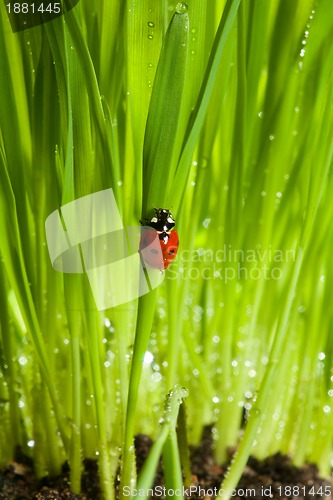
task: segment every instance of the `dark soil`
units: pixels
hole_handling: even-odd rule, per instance
[[[259,500],[266,498],[295,500],[321,498],[331,498],[331,483],[319,477],[316,466],[309,464],[300,469],[293,466],[287,457],[277,454],[260,462],[251,456],[236,490],[232,492],[234,499],[254,498]],[[0,500],[56,500],[60,499],[75,500],[102,500],[98,478],[97,465],[94,460],[85,460],[82,481],[82,492],[79,496],[72,493],[69,487],[69,474],[68,465],[64,466],[62,475],[54,479],[45,478],[41,481],[37,481],[33,473],[33,465],[31,460],[18,453],[14,461],[8,464],[0,473]],[[218,492],[226,468],[220,466],[214,461],[212,447],[211,433],[208,428],[204,434],[200,447],[191,449],[192,477],[192,487],[185,492],[185,498],[208,500]],[[136,437],[137,464],[139,471],[151,446],[151,440],[146,436],[140,435]],[[155,493],[152,498],[163,498],[163,473],[161,465],[157,473],[154,487]]]

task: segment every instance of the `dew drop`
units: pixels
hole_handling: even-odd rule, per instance
[[[26,357],[25,356],[21,356],[18,361],[20,362],[18,363],[22,366],[26,365],[28,361]]]
[[[157,383],[161,381],[162,380],[162,376],[159,372],[155,372],[152,376],[152,378],[151,376],[153,382]]]
[[[148,26],[152,28],[156,25],[152,22],[148,22]]]
[[[186,3],[180,2],[176,5],[176,13],[180,14],[184,14],[187,13],[188,9],[188,5]]]

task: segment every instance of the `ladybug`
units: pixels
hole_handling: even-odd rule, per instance
[[[175,258],[178,250],[179,242],[178,234],[176,230],[174,230],[175,222],[170,210],[160,208],[155,210],[155,214],[150,221],[146,219],[139,222],[145,226],[142,230],[140,245],[140,251],[146,264],[150,267],[165,270]]]

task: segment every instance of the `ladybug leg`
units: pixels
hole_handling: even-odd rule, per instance
[[[148,226],[150,221],[148,218],[144,218],[144,219],[139,220],[140,224],[144,226]]]

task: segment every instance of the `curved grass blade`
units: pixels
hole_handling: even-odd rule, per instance
[[[186,73],[189,33],[189,20],[186,7],[185,7],[174,14],[166,34],[156,73],[149,110],[144,143],[143,160],[143,213],[145,214],[155,206],[164,207],[167,196],[166,188],[169,179],[173,177],[175,171],[182,140],[176,135],[180,118],[181,106]]]
[[[179,456],[176,431],[176,427],[179,409],[182,402],[188,395],[187,389],[177,384],[169,393],[166,398],[161,430],[159,435],[152,447],[139,476],[137,485],[137,489],[148,492],[153,482],[159,459],[163,451],[163,457],[166,483],[167,487],[175,491],[182,487],[182,477]]]
[[[205,119],[206,113],[216,82],[222,55],[235,20],[236,16],[241,0],[228,0],[224,10],[213,46],[211,54],[194,113],[192,122],[190,125],[186,139],[175,175],[170,193],[170,202],[172,205],[179,206],[186,184],[191,165],[192,156],[202,127]]]

